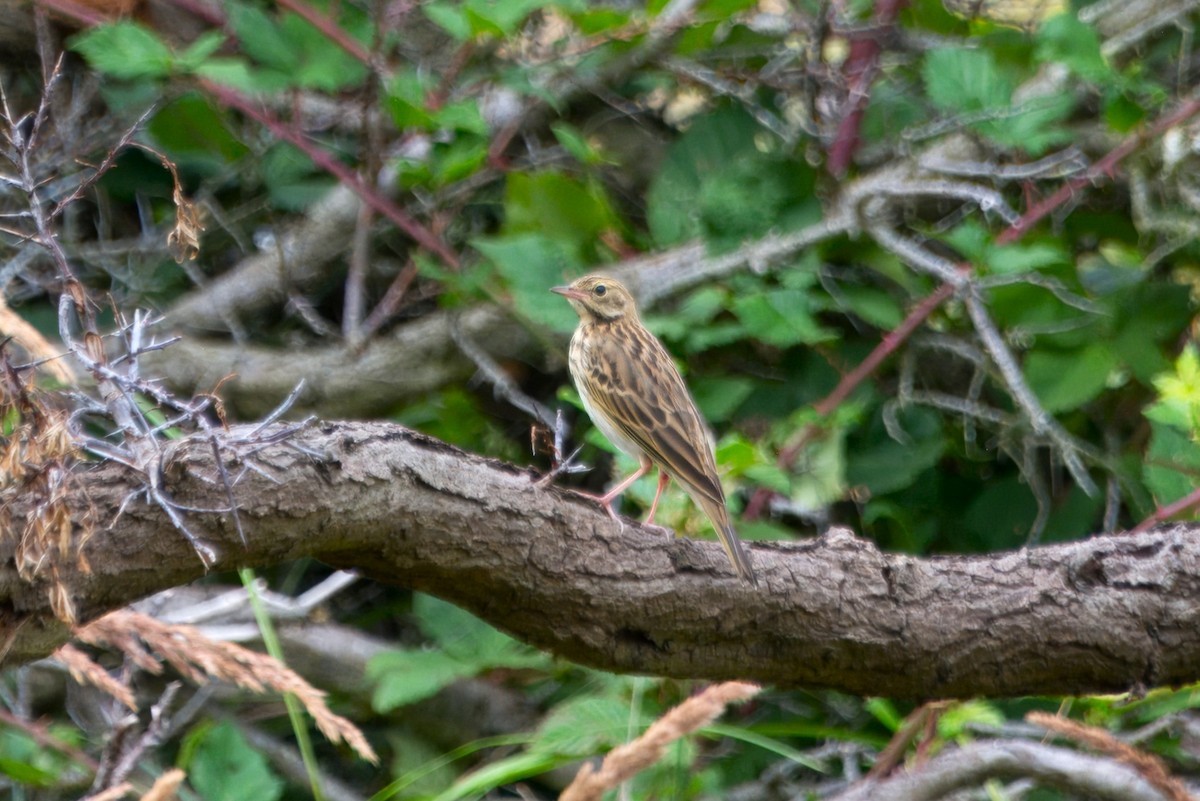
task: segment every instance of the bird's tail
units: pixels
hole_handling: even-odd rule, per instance
[[[758,583],[749,556],[738,537],[729,517],[728,512],[724,505],[705,498],[698,499],[702,508],[713,524],[730,561],[740,578],[756,587]]]

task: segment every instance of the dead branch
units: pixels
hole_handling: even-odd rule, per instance
[[[922,766],[914,767],[888,779],[869,779],[834,797],[832,801],[929,801],[952,797],[959,791],[978,787],[990,779],[1010,780],[1028,778],[1071,794],[1101,801],[1164,801],[1165,797],[1131,767],[1106,758],[1095,757],[1065,748],[1033,742],[1007,741],[983,741],[941,754]]]
[[[753,544],[764,587],[756,591],[735,580],[717,543],[666,537],[660,531],[612,521],[594,505],[558,487],[539,489],[528,471],[467,454],[392,424],[329,423],[311,427],[282,442],[262,435],[254,471],[229,462],[246,537],[244,547],[229,514],[192,514],[188,521],[217,554],[216,569],[272,564],[305,556],[443,597],[537,646],[578,662],[612,670],[691,678],[739,679],[914,698],[1110,692],[1195,681],[1200,675],[1200,550],[1193,524],[1132,536],[1105,537],[990,556],[919,558],[886,554],[843,530],[813,541]],[[98,520],[109,524],[124,501],[126,509],[116,525],[99,527],[85,548],[90,573],[64,563],[61,574],[82,620],[201,576],[204,568],[161,508],[129,495],[140,489],[141,475],[116,463],[89,469],[86,490]],[[17,664],[47,654],[69,637],[68,628],[56,621],[43,585],[21,581],[7,551],[0,554],[0,641],[3,664]],[[180,505],[221,509],[228,501],[207,433],[166,445],[162,483]],[[236,426],[225,436],[244,441],[250,429]],[[232,461],[239,449],[223,447],[218,451]]]

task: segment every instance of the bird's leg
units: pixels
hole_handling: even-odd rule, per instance
[[[591,495],[584,493],[602,506],[615,521],[620,519],[612,505],[613,501],[637,480],[646,474],[652,467],[652,463],[647,459],[643,457],[638,470],[626,478],[602,496]]]
[[[652,525],[655,513],[661,496],[671,479],[670,475],[660,468],[660,474],[656,494],[648,514],[644,522],[647,525]]]

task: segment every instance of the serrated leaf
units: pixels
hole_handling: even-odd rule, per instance
[[[565,333],[574,330],[578,318],[567,302],[548,290],[552,287],[564,283],[567,276],[582,273],[582,265],[566,246],[542,235],[530,233],[504,237],[474,240],[471,245],[494,264],[508,286],[515,307],[519,313],[556,331]]]
[[[1076,409],[1094,398],[1104,389],[1111,371],[1117,366],[1115,357],[1106,343],[1098,342],[1079,350],[1065,351],[1034,351],[1026,355],[1024,366],[1025,376],[1044,407],[1050,414]]]
[[[540,652],[517,641],[466,611],[447,602],[425,594],[419,594],[414,597],[413,610],[424,632],[438,642],[448,655],[477,672],[498,667],[515,668],[546,667],[549,659]]]
[[[1074,109],[1075,99],[1071,93],[1062,93],[1045,97],[1040,97],[1023,104],[1002,118],[979,123],[974,128],[998,144],[1022,150],[1032,155],[1039,155],[1052,147],[1070,142],[1074,136],[1063,123]]]
[[[504,201],[505,217],[504,232],[510,234],[534,232],[567,244],[580,259],[585,258],[601,234],[620,225],[601,184],[590,180],[579,180],[563,173],[548,170],[535,173],[514,173],[508,176]]]
[[[226,39],[226,34],[218,29],[200,34],[176,59],[176,63],[179,69],[192,71],[217,51],[224,43]]]
[[[273,773],[261,753],[252,747],[231,723],[219,723],[208,730],[193,752],[187,768],[189,784],[207,801],[277,801],[283,793],[284,782]]]
[[[540,725],[534,742],[530,747],[531,751],[578,757],[588,756],[610,748],[624,741],[628,732],[630,715],[628,705],[610,698],[585,696],[561,703],[547,714]]]
[[[99,71],[119,79],[163,78],[169,75],[173,62],[172,51],[159,37],[156,33],[136,22],[121,21],[97,26],[72,38],[70,42],[71,48],[82,54],[91,66]]]
[[[749,116],[739,111],[722,111],[697,119],[682,137],[673,143],[647,194],[647,217],[652,235],[659,246],[667,246],[695,238],[703,232],[703,225],[697,211],[697,201],[705,180],[753,146],[753,138],[759,127]]]
[[[468,664],[441,650],[418,650],[406,649],[385,652],[377,655],[370,660],[367,667],[367,676],[376,682],[372,697],[372,707],[378,712],[386,712],[432,696],[448,685],[462,678],[475,675],[479,671],[476,666]]]
[[[332,92],[343,90],[361,83],[367,75],[367,66],[329,39],[328,35],[300,16],[290,13],[284,15],[280,23],[280,29],[286,42],[297,56],[299,62],[293,76],[296,85],[321,91]],[[350,31],[344,31],[347,36],[353,38]]]
[[[808,293],[798,289],[774,289],[758,294],[741,296],[734,299],[732,310],[750,335],[765,343],[779,347],[786,347],[797,344],[814,344],[829,340],[835,336],[833,332],[821,326],[811,314],[809,310],[811,303]]]
[[[1115,78],[1114,71],[1102,54],[1100,40],[1095,29],[1083,22],[1073,12],[1053,17],[1042,24],[1036,34],[1035,59],[1044,64],[1064,64],[1079,77],[1096,83],[1110,81]]]
[[[237,36],[243,52],[262,65],[290,75],[299,67],[298,51],[286,37],[273,18],[257,7],[237,2],[227,2],[226,6],[230,25]]]
[[[921,69],[928,97],[942,111],[962,113],[1001,108],[1008,106],[1013,90],[1013,82],[999,67],[992,52],[962,48],[940,48],[928,51]]]

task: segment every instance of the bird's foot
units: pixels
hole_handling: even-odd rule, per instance
[[[623,531],[624,525],[623,519],[618,514],[613,507],[613,499],[607,495],[600,495],[576,490],[577,494],[600,505],[608,514],[612,519],[620,524]]]

